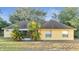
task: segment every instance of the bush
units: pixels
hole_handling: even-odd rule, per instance
[[[15,28],[12,32],[12,39],[16,41],[21,41],[23,39],[23,35],[22,34],[19,30],[20,29]]]
[[[75,32],[75,38],[79,38],[79,30],[78,30],[76,31]]]

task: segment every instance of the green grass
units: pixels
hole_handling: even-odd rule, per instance
[[[28,51],[28,50],[30,51],[35,50],[33,51],[41,50],[41,51],[45,50],[43,51],[48,50],[59,50],[57,51],[64,50],[78,50],[79,52],[79,40],[71,41],[61,41],[63,40],[59,41],[12,41],[11,39],[7,38],[0,37],[0,51]]]
[[[22,50],[26,50],[26,45],[29,43],[23,42],[13,41],[8,38],[6,38],[0,37],[0,51],[11,51]]]
[[[11,39],[7,38],[0,37],[0,51],[25,51],[30,50],[28,51],[33,50],[41,50],[39,43],[39,41],[34,42],[36,41],[12,41]]]

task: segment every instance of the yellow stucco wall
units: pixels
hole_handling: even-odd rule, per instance
[[[39,30],[41,40],[74,40],[74,29],[39,29],[38,32]],[[68,33],[68,37],[67,38],[63,38],[62,35],[62,33],[63,31],[67,31]],[[52,37],[50,38],[46,38],[45,35],[46,32],[50,32],[49,31],[52,33]]]
[[[38,32],[39,30],[41,40],[74,40],[74,29],[39,29]],[[12,29],[7,29],[9,30],[5,29],[4,32],[4,37],[11,37],[11,35]],[[62,35],[63,30],[64,31],[68,31],[68,38],[63,38]],[[46,38],[45,35],[46,32],[50,32],[49,31],[52,33],[52,37],[50,38]]]

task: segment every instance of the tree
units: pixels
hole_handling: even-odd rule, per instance
[[[25,20],[29,21],[34,20],[40,23],[42,23],[44,20],[44,16],[45,18],[46,13],[40,10],[37,10],[33,8],[16,8],[16,10],[10,17],[10,21],[13,23],[15,23],[19,21]]]
[[[79,32],[79,9],[77,8],[64,8],[63,11],[60,12],[59,17],[60,22],[64,23],[65,24],[76,28],[77,30],[75,32],[75,37],[79,38],[79,34],[78,36]]]
[[[77,15],[76,17],[72,17],[74,18],[72,19],[69,21],[68,21],[71,25],[72,26],[78,29],[79,29],[79,17]]]
[[[56,13],[52,13],[52,19],[57,20],[55,21],[59,21],[58,16],[60,15]]]
[[[78,13],[78,8],[67,8],[69,7],[65,8],[64,7],[63,11],[61,11],[59,16],[60,22],[65,23],[63,24],[71,25],[69,21],[72,21],[70,20],[74,18],[78,15],[79,11]]]
[[[0,17],[0,29],[1,29],[9,25],[10,24],[5,21]]]
[[[36,41],[40,39],[40,32],[39,34],[38,30],[40,27],[40,26],[37,22],[33,21],[31,21],[28,25],[29,30],[31,38],[33,38],[31,39]]]
[[[10,26],[8,25],[10,24],[5,21],[0,17],[0,36],[3,36],[3,28],[8,27],[6,26]]]

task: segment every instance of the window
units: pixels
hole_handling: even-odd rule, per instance
[[[10,31],[8,29],[5,31]]]
[[[68,38],[68,32],[67,31],[63,31],[62,33],[62,37],[67,38]]]
[[[52,34],[51,32],[46,32],[45,35],[46,38],[51,38]]]

